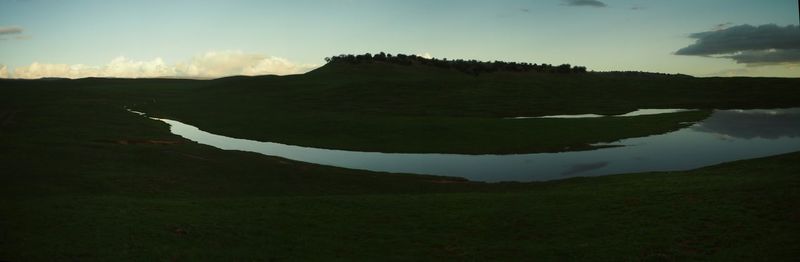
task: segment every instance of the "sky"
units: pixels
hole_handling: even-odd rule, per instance
[[[596,71],[644,71],[687,74],[695,76],[763,76],[800,77],[800,35],[797,0],[787,0],[457,0],[293,0],[289,1],[183,0],[134,1],[108,0],[0,0],[0,77],[22,78],[103,76],[108,77],[169,77],[210,78],[230,75],[287,74],[303,73],[324,64],[325,56],[384,52],[424,55],[439,58],[517,61],[521,62],[582,65]]]

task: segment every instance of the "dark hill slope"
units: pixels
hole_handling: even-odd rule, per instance
[[[611,114],[623,113],[640,108],[767,108],[800,106],[800,81],[795,79],[757,78],[697,78],[651,74],[601,73],[560,74],[556,73],[503,71],[473,75],[454,69],[413,63],[409,65],[374,61],[362,63],[332,63],[306,74],[287,76],[234,77],[208,81],[191,82],[192,86],[168,93],[158,88],[152,88],[152,99],[145,99],[135,107],[142,111],[192,124],[211,132],[230,136],[318,147],[371,151],[416,152],[500,153],[553,151],[565,148],[586,148],[586,144],[661,133],[684,127],[680,123],[701,120],[705,113],[626,119],[507,121],[502,117],[592,113]],[[593,130],[589,136],[585,130]]]
[[[394,152],[511,153],[553,151],[588,148],[588,144],[662,133],[684,127],[685,123],[703,119],[709,112],[694,112],[644,117],[565,120],[561,119],[506,120],[502,117],[592,113],[615,114],[642,108],[770,108],[800,106],[800,80],[773,78],[704,78],[636,73],[570,73],[499,71],[474,75],[457,69],[417,63],[402,64],[379,61],[358,63],[330,63],[307,74],[286,76],[231,77],[207,81],[163,79],[94,79],[39,81],[2,81],[2,86],[74,88],[67,94],[90,93],[101,96],[104,103],[117,103],[157,116],[178,120],[211,132],[229,136],[298,145],[341,149]]]
[[[294,111],[316,111],[415,116],[476,116],[483,117],[528,116],[575,113],[620,113],[642,108],[729,108],[786,107],[800,105],[800,80],[773,78],[696,78],[677,76],[595,73],[573,74],[561,74],[530,72],[500,72],[472,75],[453,70],[418,64],[404,65],[380,62],[354,64],[329,64],[303,75],[279,77],[274,76],[216,80],[196,96],[221,101],[229,97],[241,104],[241,99],[252,100],[246,105],[266,103]],[[248,98],[231,95],[236,93],[247,94]]]

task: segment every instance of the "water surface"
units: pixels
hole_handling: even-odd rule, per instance
[[[611,115],[589,114],[560,115],[554,115],[531,117],[513,117],[509,119],[521,119],[544,118],[589,118],[612,117],[627,117],[649,115],[672,113],[691,111],[698,111],[694,109],[639,109],[634,111],[619,115]]]
[[[650,171],[686,170],[731,161],[786,153],[800,150],[800,109],[777,109],[773,110],[716,110],[710,117],[687,128],[666,134],[620,140],[611,144],[623,146],[588,151],[505,155],[477,155],[414,153],[390,153],[347,151],[305,147],[227,137],[202,131],[193,126],[169,119],[157,119],[170,125],[171,132],[193,141],[223,149],[247,151],[312,163],[364,170],[438,175],[462,177],[476,181],[540,181],[561,179],[578,176],[595,176],[611,174]],[[533,119],[521,121],[537,121]]]

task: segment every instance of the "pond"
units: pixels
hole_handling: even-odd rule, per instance
[[[236,150],[252,152],[306,162],[347,168],[398,173],[410,173],[462,177],[470,180],[491,182],[506,181],[539,181],[554,180],[580,176],[595,176],[636,172],[686,170],[730,161],[776,155],[800,150],[800,108],[766,110],[715,110],[710,117],[689,127],[666,134],[620,140],[610,144],[619,146],[588,151],[502,155],[478,155],[415,153],[395,153],[363,152],[314,148],[234,138],[209,133],[187,124],[167,119],[156,119],[169,124],[172,133],[193,141],[226,150]]]

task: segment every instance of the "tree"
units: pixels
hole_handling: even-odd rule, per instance
[[[524,72],[557,73],[563,74],[574,73],[586,73],[588,68],[581,66],[573,66],[569,64],[563,64],[558,66],[554,66],[550,64],[540,64],[525,62],[507,62],[498,60],[486,62],[473,59],[467,60],[462,59],[450,60],[446,58],[440,59],[433,58],[429,59],[415,55],[398,54],[394,55],[381,52],[374,55],[367,53],[359,55],[345,54],[325,58],[326,63],[348,63],[352,64],[377,62],[404,65],[409,65],[416,64],[456,70],[467,74],[476,75],[484,73],[500,72],[504,71],[509,72]]]

